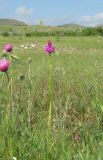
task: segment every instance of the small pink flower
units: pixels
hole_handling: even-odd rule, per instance
[[[13,48],[12,44],[5,44],[3,48],[4,52],[12,52]]]
[[[51,41],[49,40],[44,49],[46,53],[46,54],[50,54],[55,52],[55,48]]]
[[[6,72],[8,70],[9,64],[10,64],[8,60],[4,59],[0,59],[0,71],[2,72]]]

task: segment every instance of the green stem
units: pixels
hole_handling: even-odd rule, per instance
[[[49,139],[51,134],[50,133],[51,126],[52,112],[53,98],[53,86],[52,73],[52,66],[51,55],[49,55],[49,99],[50,97],[49,101],[50,99],[49,106],[49,111],[48,115],[49,113],[48,118],[48,123],[47,136],[47,159],[49,159]]]
[[[12,94],[13,88],[13,82],[12,84],[13,80],[12,75],[13,69],[12,71],[12,66],[11,64],[11,68],[10,79],[10,99],[11,109],[13,109],[13,92]]]
[[[12,102],[12,77],[9,77],[8,72],[6,72],[7,80],[8,80],[8,84],[9,96],[9,105],[8,112],[9,118],[11,116],[11,112]],[[12,72],[10,73],[12,74]],[[13,75],[11,75],[11,76],[12,76]]]
[[[9,77],[8,72],[5,72],[7,77],[8,83],[8,87],[9,85]]]
[[[59,85],[58,83],[59,87],[59,96],[58,94],[59,100],[59,102],[58,105],[59,103],[58,108],[58,114],[60,114],[60,77],[61,79],[60,74],[61,72],[60,67],[60,63],[58,61],[58,69],[59,67],[58,78],[59,78],[58,81]]]
[[[3,89],[4,77],[4,73],[2,76],[1,84],[0,88],[1,94],[2,95],[3,95]],[[4,103],[5,100],[3,96],[2,97]]]
[[[49,68],[50,66],[49,70],[50,68],[49,75],[49,92],[50,96],[49,94],[50,98],[49,111],[48,124],[48,128],[50,128],[51,124],[52,111],[53,99],[53,93],[51,92],[53,92],[52,88],[53,90],[52,81],[52,66],[51,55],[49,55]]]
[[[10,116],[11,104],[11,95],[9,91],[10,89],[10,79],[8,73],[9,72],[5,72],[7,77],[8,85],[9,98],[9,102],[8,107],[6,112],[6,116],[7,122],[9,120]]]

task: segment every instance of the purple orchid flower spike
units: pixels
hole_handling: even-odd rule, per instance
[[[55,52],[55,48],[51,41],[49,40],[44,49],[46,54],[50,54]]]

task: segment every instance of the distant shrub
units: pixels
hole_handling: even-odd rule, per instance
[[[31,33],[30,34],[29,32],[25,34],[27,38],[28,37],[31,37],[32,36]]]
[[[7,32],[3,32],[2,35],[3,36],[7,37],[8,35],[9,37],[9,33]]]
[[[76,36],[80,34],[78,34],[79,32],[78,31],[66,30],[65,32],[65,30],[61,32],[60,36]]]
[[[50,34],[50,36],[57,36],[57,33],[55,31],[51,31]]]
[[[34,31],[34,36],[50,36],[50,32],[46,31]]]
[[[91,36],[98,35],[97,29],[92,27],[88,28],[90,27],[83,29],[82,34],[84,36]]]
[[[97,29],[96,29],[99,35],[102,36],[103,36],[103,28],[101,27],[97,27]]]

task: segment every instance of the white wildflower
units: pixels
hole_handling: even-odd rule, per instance
[[[17,158],[15,157],[13,157],[13,160],[17,160]]]
[[[31,44],[31,47],[34,48],[35,48],[35,44]]]
[[[21,47],[22,48],[26,47],[22,44]]]
[[[26,47],[25,45],[24,49],[28,49],[27,45]]]

